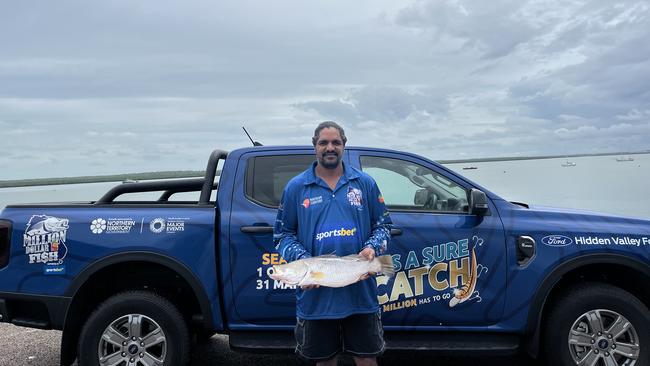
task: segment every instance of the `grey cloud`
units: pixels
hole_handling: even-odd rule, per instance
[[[583,117],[599,119],[601,124],[609,124],[616,116],[625,114],[635,108],[643,110],[650,102],[650,54],[642,44],[650,35],[649,29],[643,37],[612,45],[604,52],[577,65],[569,66],[555,72],[535,78],[523,79],[509,88],[511,96],[530,108],[531,115],[545,118],[554,119],[563,114],[583,116]],[[626,56],[632,53],[636,56]]]
[[[346,97],[337,100],[319,101],[314,101],[296,104],[298,108],[315,110],[325,117],[357,123],[364,121],[397,122],[405,120],[412,116],[419,114],[434,115],[446,112],[449,108],[447,97],[443,95],[439,95],[431,90],[417,91],[409,91],[396,87],[365,87],[351,91]]]
[[[241,129],[241,125],[246,125],[255,138],[266,144],[307,143],[308,139],[294,140],[292,134],[296,131],[304,131],[290,115],[285,115],[290,103],[284,100],[263,99],[259,100],[247,99],[236,100],[175,98],[121,98],[117,99],[52,99],[0,99],[0,113],[7,121],[0,126],[6,132],[21,137],[5,141],[4,150],[9,151],[34,151],[31,161],[25,159],[21,161],[22,169],[6,169],[0,172],[0,179],[10,179],[20,177],[35,177],[165,170],[204,170],[209,153],[216,148],[227,150],[249,145],[249,141]],[[44,164],[44,159],[37,157],[56,155],[56,159]],[[266,112],[259,113],[250,106],[255,106]],[[87,166],[83,161],[94,162],[92,166]],[[98,160],[105,162],[100,170]],[[8,160],[7,166],[18,163]],[[20,175],[26,171],[31,171],[28,176]],[[304,136],[309,136],[310,131],[306,131]]]
[[[386,73],[385,69],[398,63],[404,55],[413,55],[412,61],[422,58],[417,51],[417,38],[404,33],[386,31],[370,17],[361,25],[363,9],[336,12],[350,7],[342,2],[325,5],[287,1],[249,4],[254,12],[242,5],[221,2],[187,1],[181,5],[137,3],[126,1],[91,3],[76,1],[61,1],[56,3],[42,3],[37,7],[21,3],[8,3],[0,17],[0,42],[3,46],[3,59],[0,63],[0,96],[32,98],[96,98],[180,96],[200,98],[274,97],[304,95],[313,91],[312,85],[329,83],[350,84],[377,81],[392,82],[393,73]],[[322,15],[337,12],[338,29]],[[410,78],[417,80],[416,72]]]
[[[386,0],[306,2],[280,0],[267,3],[190,0],[181,4],[125,1],[93,2],[63,0],[55,2],[8,2],[0,15],[0,43],[4,54],[0,63],[0,128],[6,136],[0,179],[174,169],[203,169],[211,148],[230,150],[250,144],[240,127],[245,124],[256,140],[270,144],[307,144],[318,120],[338,119],[345,127],[352,144],[397,148],[440,159],[448,158],[620,150],[627,138],[633,148],[648,149],[650,50],[647,46],[649,5],[641,1],[506,1],[488,2],[416,0],[409,5]]]
[[[524,3],[516,0],[508,0],[484,2],[460,1],[439,1],[419,0],[399,12],[395,18],[396,24],[407,27],[426,29],[432,30],[437,37],[446,36],[462,40],[465,47],[480,51],[485,58],[499,58],[511,53],[518,45],[528,40],[533,33],[533,29],[525,20],[518,17],[517,12]]]
[[[316,111],[327,119],[342,121],[358,121],[360,117],[355,105],[343,100],[338,99],[336,100],[303,102],[295,105],[297,108],[306,109],[310,109]]]
[[[642,110],[637,109],[633,108],[625,114],[617,115],[616,118],[618,120],[630,122],[641,121],[650,121],[650,109]]]

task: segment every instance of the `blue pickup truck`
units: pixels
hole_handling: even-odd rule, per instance
[[[62,330],[61,364],[102,365],[181,365],[187,362],[191,341],[217,333],[228,334],[231,348],[263,351],[292,349],[295,318],[294,288],[269,278],[269,268],[285,261],[273,250],[272,229],[284,185],[314,160],[313,147],[255,147],[211,153],[204,178],[121,184],[96,201],[9,205],[0,213],[0,321],[27,327]],[[650,221],[573,210],[538,207],[507,201],[437,163],[413,154],[382,149],[347,147],[343,162],[375,177],[394,222],[390,249],[396,271],[394,278],[377,277],[378,295],[388,349],[511,354],[521,350],[546,359],[551,365],[650,365]],[[124,199],[133,193],[158,192],[152,200]]]

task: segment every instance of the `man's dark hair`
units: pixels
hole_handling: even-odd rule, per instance
[[[324,121],[319,124],[316,128],[314,132],[314,135],[312,139],[312,142],[314,146],[317,144],[320,132],[324,129],[327,128],[336,128],[339,132],[344,145],[346,144],[347,140],[345,133],[343,128],[335,122],[331,121]]]

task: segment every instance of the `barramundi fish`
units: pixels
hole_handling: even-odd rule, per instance
[[[340,257],[333,255],[326,255],[297,260],[289,263],[278,265],[274,265],[269,274],[272,279],[277,280],[289,285],[296,285],[300,286],[317,285],[329,287],[343,287],[358,282],[366,273],[380,273],[387,276],[393,276],[395,272],[391,256],[387,255],[379,256],[370,261],[363,257],[356,254]]]

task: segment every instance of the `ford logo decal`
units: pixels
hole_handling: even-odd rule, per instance
[[[542,238],[541,240],[543,244],[550,246],[558,247],[565,246],[569,245],[573,243],[572,239],[566,236],[560,235],[550,235]]]

